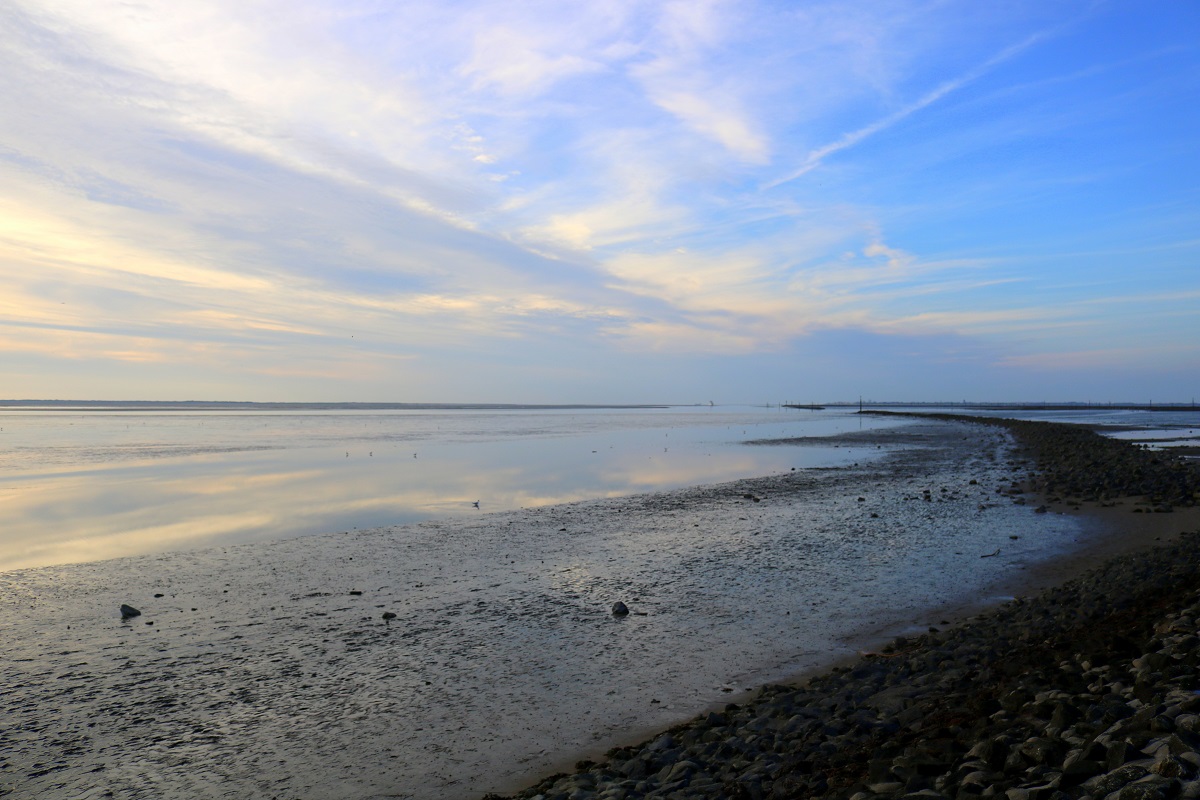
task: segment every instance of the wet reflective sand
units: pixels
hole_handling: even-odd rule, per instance
[[[739,443],[748,437],[830,432],[897,423],[857,419],[845,413],[815,414],[759,409],[728,410],[686,409],[621,411],[353,413],[210,413],[4,412],[0,420],[0,570],[275,539],[453,516],[476,518],[482,513],[674,488],[817,465],[845,464],[867,455],[830,447],[810,447],[786,452],[744,447]]]

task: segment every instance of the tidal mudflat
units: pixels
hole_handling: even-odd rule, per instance
[[[1068,551],[1089,531],[1078,516],[1040,513],[1008,490],[1024,476],[1007,431],[987,426],[938,421],[854,436],[846,443],[886,453],[869,461],[683,489],[289,540],[0,573],[6,652],[0,667],[0,693],[9,722],[0,733],[4,789],[14,798],[53,797],[471,797],[518,788],[546,772],[673,725],[757,687],[833,663],[887,634],[927,628],[946,606],[988,602],[1027,584],[1037,565]],[[633,613],[617,619],[609,610],[620,599]],[[142,614],[121,619],[123,602]]]

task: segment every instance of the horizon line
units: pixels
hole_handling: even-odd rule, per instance
[[[862,407],[932,407],[1027,410],[1069,410],[1093,408],[1123,410],[1196,409],[1195,398],[1181,401],[1140,402],[1132,401],[1021,400],[1013,401],[987,400],[974,401],[922,400],[841,400],[812,402],[792,401],[757,403],[748,402],[636,403],[557,403],[408,401],[281,401],[219,400],[164,400],[0,399],[0,408],[62,407],[91,408],[108,408],[133,407],[144,408],[199,407],[254,409],[283,408],[385,410],[390,409],[467,410],[650,409],[737,406],[794,408],[801,409]]]

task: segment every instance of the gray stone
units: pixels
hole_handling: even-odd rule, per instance
[[[1085,781],[1083,785],[1084,790],[1094,797],[1103,797],[1116,791],[1128,784],[1146,775],[1147,771],[1144,767],[1130,764],[1108,773]]]
[[[697,765],[690,761],[681,761],[673,766],[668,773],[666,777],[666,782],[671,783],[689,778],[697,769]]]
[[[904,784],[899,782],[884,782],[880,783],[868,785],[867,789],[874,794],[892,794],[904,789]]]
[[[1157,781],[1149,782],[1140,781],[1128,784],[1121,789],[1118,796],[1120,800],[1166,800],[1177,793],[1177,787],[1172,785],[1171,781]]]
[[[1179,758],[1171,755],[1167,755],[1158,759],[1151,768],[1151,772],[1164,777],[1173,778],[1190,777],[1192,773],[1191,766]]]

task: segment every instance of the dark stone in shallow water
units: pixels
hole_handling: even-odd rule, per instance
[[[612,607],[612,614],[615,616],[624,616],[629,614],[629,609],[622,601],[616,601]]]
[[[122,618],[127,618],[139,616],[141,615],[141,611],[133,607],[123,603],[120,607]]]

